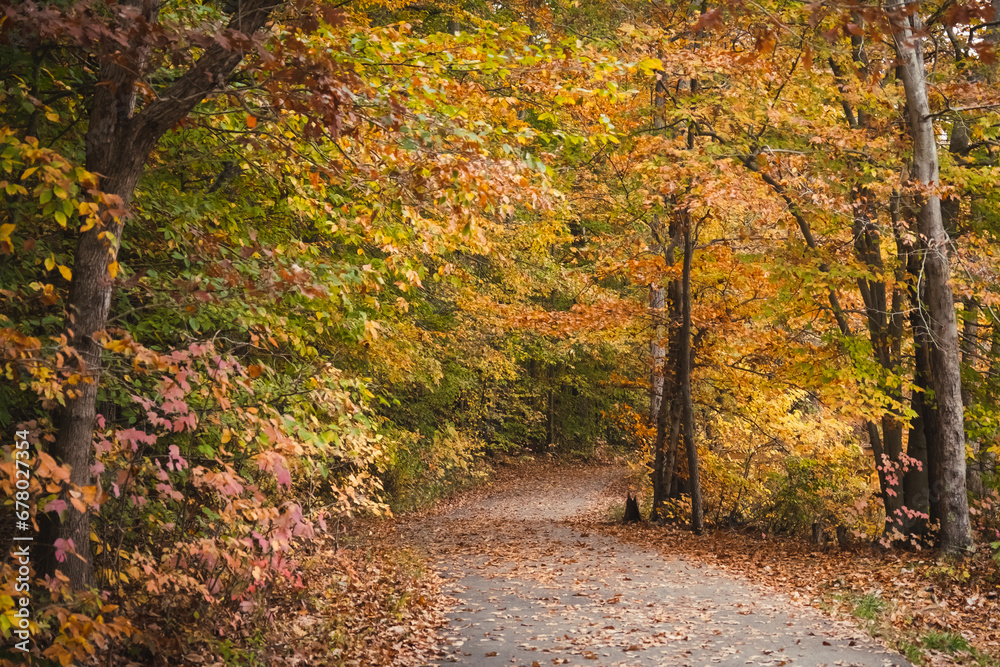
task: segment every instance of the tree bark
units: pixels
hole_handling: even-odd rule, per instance
[[[910,404],[915,416],[910,422],[907,438],[907,450],[908,465],[903,478],[903,506],[911,512],[905,514],[904,534],[922,538],[926,536],[929,510],[929,470],[927,446],[928,438],[934,431],[936,420],[933,405],[926,401],[930,381],[926,362],[927,354],[925,339],[921,338],[924,318],[918,290],[919,286],[914,273],[918,260],[912,243],[904,233],[905,225],[901,209],[901,198],[898,192],[894,192],[890,200],[890,209],[896,244],[898,265],[896,279],[897,293],[901,292],[904,284],[910,301],[909,320],[914,342],[914,364],[913,383],[915,387],[911,394]]]
[[[651,472],[652,498],[652,507],[650,513],[650,521],[656,521],[660,519],[659,510],[667,497],[664,484],[665,460],[666,426],[669,401],[661,401],[658,410],[656,422],[656,433],[654,445],[654,455],[653,468]]]
[[[548,413],[547,444],[547,449],[552,450],[555,446],[555,422],[554,399],[554,389],[551,385],[552,379],[552,374],[550,370],[550,387],[548,392],[547,409]]]
[[[659,511],[663,504],[671,495],[676,457],[679,410],[677,399],[677,381],[676,370],[678,321],[680,316],[680,283],[672,279],[665,287],[658,287],[659,297],[655,302],[659,305],[661,322],[666,321],[666,326],[657,329],[655,335],[662,341],[665,333],[667,341],[666,349],[662,348],[659,378],[654,376],[653,381],[660,380],[660,396],[656,413],[656,439],[654,445],[654,462],[652,474],[653,500],[650,521],[660,519]],[[655,217],[652,227],[654,246],[663,256],[667,267],[675,264],[674,252],[680,234],[675,216],[669,224],[669,243],[663,236],[659,219]]]
[[[679,448],[682,416],[682,409],[680,401],[675,399],[671,405],[671,424],[665,457],[663,482],[665,498],[678,497],[680,493],[675,477],[677,462],[677,452]]]
[[[664,328],[663,323],[665,304],[664,288],[660,286],[652,284],[649,287],[649,300],[653,326],[653,331],[650,342],[650,349],[652,365],[650,380],[651,387],[649,419],[651,424],[656,424],[658,418],[660,404],[663,398],[665,349],[662,344],[664,336]]]
[[[680,427],[681,410],[678,398],[676,366],[677,352],[677,327],[672,326],[669,330],[668,359],[664,369],[663,397],[659,404],[657,413],[654,464],[652,474],[653,504],[650,516],[650,521],[660,519],[659,511],[665,501],[670,498],[673,491],[673,481]],[[671,295],[670,308],[672,313],[677,303],[677,283],[673,280],[667,288]]]
[[[694,436],[692,385],[691,381],[692,359],[691,278],[692,255],[694,250],[689,218],[683,230],[684,251],[681,286],[681,302],[682,318],[679,336],[680,341],[678,370],[681,402],[683,437],[687,451],[689,474],[689,488],[692,506],[692,531],[700,535],[704,529],[703,499],[700,485],[699,462],[697,446]]]
[[[78,240],[69,295],[67,338],[79,353],[84,381],[74,395],[67,395],[65,407],[56,418],[57,434],[49,452],[56,460],[70,468],[70,483],[78,488],[92,484],[90,462],[96,416],[96,400],[102,369],[102,346],[94,337],[105,328],[110,310],[113,285],[108,268],[117,258],[127,209],[148,158],[162,135],[191,112],[192,108],[221,85],[245,57],[241,50],[214,44],[208,47],[192,68],[140,112],[136,114],[136,89],[149,57],[148,48],[139,42],[126,49],[109,39],[102,45],[100,82],[95,87],[86,140],[86,168],[100,177],[100,190],[111,198],[99,210],[101,223],[82,233]],[[90,544],[90,516],[69,508],[65,522],[52,512],[40,517],[38,572],[51,575],[59,568],[76,589],[94,584]],[[244,0],[226,28],[249,37],[263,27],[276,4],[275,0]],[[127,4],[138,9],[143,21],[155,23],[159,5],[151,0],[136,0]],[[55,541],[71,540],[79,556],[57,563]],[[117,27],[127,35],[136,18],[122,13]]]
[[[919,466],[913,465],[904,477],[904,495],[906,507],[926,515],[932,520],[940,513],[937,498],[931,495],[931,448],[937,440],[937,416],[933,401],[928,400],[926,391],[930,388],[929,339],[922,325],[919,304],[915,299],[912,317],[914,337],[914,389],[910,406],[916,414],[910,426],[907,456],[920,462]],[[916,535],[926,534],[927,520],[921,518],[910,521],[909,532]]]
[[[961,348],[962,363],[966,370],[966,380],[962,386],[963,405],[967,407],[974,406],[976,399],[976,363],[980,355],[980,350],[978,342],[979,330],[978,322],[979,304],[975,297],[968,297],[963,300],[964,305]],[[982,477],[981,444],[978,439],[969,439],[968,444],[971,457],[967,464],[967,472],[966,476],[967,488],[974,498],[983,496],[986,491]]]
[[[941,521],[938,546],[945,552],[956,553],[967,551],[972,543],[966,487],[964,416],[962,403],[958,329],[950,278],[949,238],[943,224],[940,199],[935,190],[939,184],[938,156],[933,124],[929,107],[921,37],[916,36],[922,29],[922,22],[917,14],[907,17],[902,0],[887,0],[885,7],[892,24],[894,41],[899,58],[898,74],[903,84],[907,105],[909,131],[913,144],[913,176],[921,203],[917,216],[917,224],[923,250],[921,270],[931,337],[930,358],[932,384],[937,404],[940,465],[939,475],[935,475],[933,459],[930,472],[936,486],[934,490],[940,501]]]

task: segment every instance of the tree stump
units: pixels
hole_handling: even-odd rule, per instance
[[[846,526],[838,524],[836,534],[839,548],[843,550],[849,548],[850,544],[848,531]]]
[[[625,524],[642,522],[642,519],[636,498],[630,493],[628,493],[625,508],[623,522]]]
[[[817,546],[823,546],[824,542],[824,534],[822,522],[817,520],[812,525],[812,542]]]

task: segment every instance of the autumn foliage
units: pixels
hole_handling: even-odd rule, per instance
[[[994,5],[978,2],[916,7],[906,40],[894,6],[707,3],[425,4],[238,1],[229,3],[9,2],[0,5],[0,295],[0,423],[3,427],[4,546],[9,546],[18,480],[11,433],[29,432],[31,523],[40,538],[32,572],[31,659],[37,663],[166,662],[227,653],[252,663],[254,637],[276,628],[271,600],[308,604],[304,574],[347,522],[424,504],[489,475],[484,460],[525,449],[586,457],[616,449],[653,474],[653,508],[660,519],[806,535],[818,524],[856,544],[963,551],[972,541],[1000,552],[996,512],[1000,335],[997,317],[997,118]],[[360,551],[334,558],[346,587],[360,592],[330,602],[345,617],[354,603],[383,614],[391,582],[358,578]],[[929,113],[915,119],[899,62],[916,39],[927,62]],[[936,138],[940,180],[921,182],[914,148],[921,122]],[[4,561],[0,632],[13,639],[15,564]],[[944,238],[926,234],[927,210],[937,200]],[[954,350],[942,339],[940,304],[951,310]],[[950,359],[958,413],[939,380]],[[949,271],[934,286],[928,266],[944,257]],[[398,613],[430,626],[416,602]]]

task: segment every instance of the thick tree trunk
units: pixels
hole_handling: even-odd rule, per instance
[[[963,405],[967,408],[974,404],[975,396],[974,388],[975,364],[977,357],[977,333],[978,303],[975,297],[966,297],[963,301],[961,344],[962,364],[965,370],[961,392]],[[960,162],[969,155],[972,147],[967,122],[961,113],[956,112],[953,118],[948,151]],[[959,234],[964,226],[961,192],[941,201],[942,219],[946,232],[950,235]],[[984,491],[980,471],[978,454],[980,449],[979,440],[970,440],[967,444],[972,454],[971,459],[967,461],[966,481],[968,491],[974,496],[981,496]],[[974,71],[965,60],[965,53],[953,40],[956,61],[967,75]],[[970,203],[970,211],[975,208],[975,204]]]
[[[682,318],[679,336],[680,341],[678,373],[679,377],[682,418],[683,438],[687,449],[689,477],[689,488],[692,506],[692,531],[700,535],[704,529],[703,499],[700,485],[699,462],[697,446],[694,436],[694,422],[691,374],[692,368],[691,274],[693,243],[689,220],[684,230],[684,251],[681,287],[681,302]]]
[[[148,57],[148,47],[139,44],[128,50],[109,39],[101,54],[101,80],[95,88],[86,141],[86,168],[100,177],[100,190],[112,198],[100,210],[101,223],[82,233],[77,245],[67,306],[69,317],[67,338],[80,354],[81,373],[86,379],[74,396],[67,395],[65,407],[56,418],[57,433],[50,452],[57,461],[71,468],[70,482],[77,487],[91,484],[90,462],[96,416],[96,398],[102,370],[102,347],[94,337],[106,327],[114,285],[108,268],[117,258],[127,208],[149,155],[161,137],[211,92],[221,85],[244,57],[243,52],[216,44],[207,48],[195,65],[154,101],[136,115],[136,89]],[[64,522],[55,513],[40,516],[38,572],[51,575],[60,568],[75,589],[91,585],[94,581],[90,547],[90,515],[69,508]],[[276,3],[272,0],[244,0],[227,28],[250,36],[263,26]],[[137,8],[146,22],[155,22],[159,5],[149,0],[128,3]],[[57,540],[71,541],[79,557],[70,556],[62,563],[57,563],[55,545]],[[122,14],[120,30],[126,35],[135,18]]]
[[[113,283],[107,269],[117,255],[124,219],[112,217],[106,209],[103,213],[104,222],[83,233],[78,243],[68,301],[69,311],[68,341],[79,353],[82,374],[86,379],[73,397],[67,396],[65,407],[58,416],[56,438],[49,451],[55,460],[71,468],[70,481],[74,486],[83,487],[93,483],[90,468],[91,449],[96,417],[97,392],[102,368],[102,346],[93,336],[104,329],[110,309]],[[93,584],[90,550],[90,529],[89,514],[68,509],[65,521],[60,523],[57,516],[51,513],[42,517],[39,543],[41,547],[39,566],[40,572],[53,573],[57,565],[54,546],[57,538],[71,542],[79,557],[70,557],[58,566],[75,587]],[[121,161],[116,165],[98,163],[108,161],[107,157],[100,158],[89,150],[87,169],[102,174],[101,185],[105,193],[119,196],[126,206],[137,182],[147,153],[140,156],[141,146],[116,146],[107,152],[118,155]]]
[[[934,490],[940,501],[941,521],[938,546],[945,552],[965,552],[972,544],[966,487],[964,416],[962,403],[958,329],[950,280],[949,238],[943,224],[940,199],[934,190],[939,186],[938,156],[932,119],[930,115],[921,38],[916,35],[923,28],[918,15],[906,17],[904,3],[899,0],[887,0],[885,7],[893,26],[893,35],[900,63],[897,71],[903,84],[907,105],[910,134],[913,142],[913,178],[922,190],[918,195],[922,201],[917,216],[918,229],[924,251],[922,258],[922,277],[932,342],[930,354],[932,384],[938,409],[938,442],[936,447],[928,446]],[[940,456],[935,476],[934,450]]]

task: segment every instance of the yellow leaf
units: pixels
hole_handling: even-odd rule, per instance
[[[663,68],[662,61],[657,58],[648,58],[639,62],[638,65],[640,69],[647,73],[657,70],[662,70]]]
[[[72,281],[72,274],[71,270],[67,267],[63,265],[59,265],[59,271],[63,278],[68,281]]]
[[[55,263],[54,256],[50,255],[44,262],[44,265],[47,271],[52,271],[55,267]]]
[[[4,240],[9,239],[10,235],[15,228],[15,224],[4,224],[0,226],[0,240]]]
[[[111,278],[114,279],[118,273],[119,267],[118,262],[116,261],[110,263],[108,267],[108,271]]]
[[[232,432],[228,428],[223,431],[221,440],[222,444],[228,443],[232,438]]]

